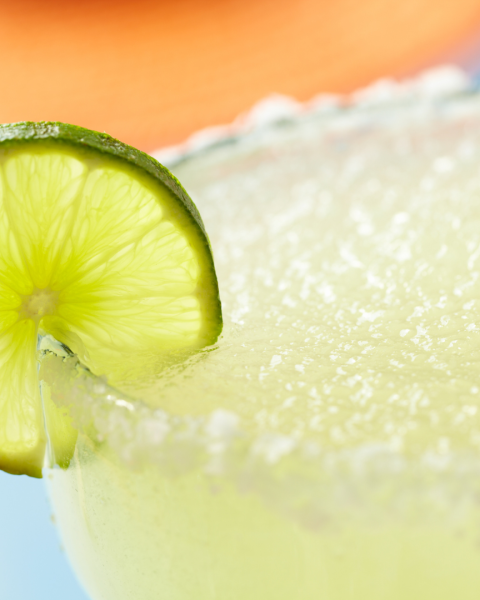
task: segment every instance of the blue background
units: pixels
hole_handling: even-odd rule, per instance
[[[0,600],[89,600],[77,582],[69,564],[66,555],[61,548],[61,542],[51,518],[51,509],[48,502],[44,481],[8,475],[0,471]]]

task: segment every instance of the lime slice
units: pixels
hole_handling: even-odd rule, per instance
[[[161,364],[161,357],[193,351],[215,342],[222,329],[220,300],[210,245],[199,212],[177,180],[153,158],[106,135],[62,123],[23,123],[0,126],[0,470],[40,477],[47,439],[37,376],[36,347],[38,333],[48,333],[74,351],[88,368],[115,383],[130,379]],[[48,398],[44,398],[49,423],[58,423],[54,430],[71,429]],[[70,430],[64,438],[73,440]]]

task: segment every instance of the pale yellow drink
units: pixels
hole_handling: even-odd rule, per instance
[[[441,104],[409,105],[315,117],[264,132],[190,158],[173,169],[199,207],[211,239],[224,307],[225,331],[216,346],[166,368],[157,379],[116,391],[82,373],[66,384],[65,373],[75,373],[74,360],[51,357],[42,374],[57,403],[73,403],[72,414],[80,431],[70,468],[49,471],[50,490],[64,543],[79,577],[94,600],[476,600],[480,586],[480,425],[479,421],[480,277],[480,101],[475,96]]]
[[[81,438],[75,462],[71,469],[60,477],[55,473],[52,483],[56,514],[69,555],[83,584],[94,599],[247,600],[279,599],[324,600],[370,600],[477,599],[480,582],[478,535],[478,522],[468,522],[473,531],[462,529],[461,534],[442,517],[426,525],[398,523],[378,524],[347,524],[343,527],[312,529],[274,510],[254,493],[240,494],[229,486],[221,491],[213,490],[198,471],[174,480],[160,476],[153,467],[138,473],[110,464],[101,453],[91,451]]]

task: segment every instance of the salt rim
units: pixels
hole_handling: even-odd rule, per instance
[[[426,71],[413,78],[400,81],[390,78],[381,79],[347,96],[323,93],[313,97],[310,101],[302,103],[287,95],[273,94],[259,101],[248,111],[241,114],[230,124],[208,127],[193,134],[183,143],[155,150],[151,153],[154,158],[169,168],[174,166],[186,158],[225,143],[245,138],[247,135],[277,126],[285,122],[299,120],[306,117],[317,116],[329,116],[339,112],[365,110],[407,103],[430,102],[438,98],[446,98],[459,94],[476,91],[476,84],[465,72],[455,65],[444,65]]]
[[[179,417],[128,398],[83,368],[74,357],[56,356],[60,349],[45,351],[40,375],[52,388],[52,397],[56,404],[70,407],[75,426],[100,442],[108,439],[109,445],[122,462],[133,470],[154,464],[164,475],[176,477],[192,472],[202,472],[215,487],[231,482],[242,493],[256,492],[271,506],[313,529],[337,525],[341,521],[360,519],[378,523],[385,519],[411,519],[413,514],[424,522],[439,516],[452,523],[463,521],[477,507],[480,494],[480,455],[472,449],[454,453],[444,449],[411,458],[389,444],[373,443],[342,450],[324,450],[315,442],[267,432],[254,437],[241,430],[238,415],[222,408],[202,417]],[[243,140],[260,132],[274,132],[285,122],[297,122],[313,115],[325,116],[335,127],[336,117],[360,113],[374,121],[381,120],[381,113],[371,109],[435,104],[440,101],[477,91],[474,83],[461,71],[453,67],[443,67],[406,82],[381,81],[346,98],[323,96],[305,105],[277,96],[261,102],[249,113],[228,126],[200,132],[179,146],[154,153],[156,157],[171,165],[224,144]],[[90,429],[93,420],[95,433]],[[348,124],[355,129],[355,121]]]
[[[442,520],[445,525],[459,531],[472,526],[472,517],[479,520],[478,501],[480,494],[480,455],[474,452],[428,452],[416,458],[407,457],[386,444],[373,443],[349,449],[323,450],[317,442],[307,440],[300,442],[289,436],[267,433],[252,437],[240,430],[238,417],[230,411],[219,409],[204,417],[178,417],[159,409],[152,409],[119,393],[102,379],[93,375],[73,356],[59,356],[48,350],[42,350],[40,377],[50,387],[53,401],[59,406],[68,406],[75,428],[85,433],[95,444],[108,440],[109,447],[124,465],[134,471],[153,466],[159,469],[163,476],[177,478],[192,472],[202,473],[215,491],[230,482],[241,494],[257,493],[269,506],[312,530],[329,529],[352,523],[380,526],[386,522],[421,522],[423,526]]]

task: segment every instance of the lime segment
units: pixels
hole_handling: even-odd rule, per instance
[[[35,324],[29,320],[18,320],[14,325],[4,328],[0,337],[0,386],[1,391],[0,404],[0,469],[13,474],[25,474],[35,477],[41,477],[41,470],[46,442],[46,436],[44,431],[42,410],[36,374],[36,362],[35,357],[36,339]]]
[[[162,362],[159,357],[176,352],[190,352],[215,342],[221,330],[221,314],[218,290],[210,247],[200,216],[179,183],[162,167],[149,157],[104,135],[62,124],[20,124],[0,128],[0,358],[2,387],[0,394],[0,468],[10,472],[40,476],[46,440],[36,372],[35,348],[38,333],[48,333],[72,349],[93,372],[117,383],[137,377]],[[60,424],[61,417],[57,415],[48,422],[60,434],[50,433],[59,448],[63,427],[69,449],[73,438],[70,424]]]

